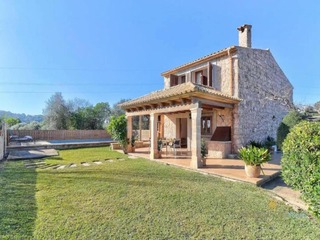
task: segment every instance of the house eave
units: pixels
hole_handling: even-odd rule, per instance
[[[239,103],[241,99],[223,93],[215,90],[212,88],[191,83],[187,83],[182,86],[176,86],[171,89],[167,89],[154,92],[139,98],[118,105],[123,109],[127,111],[134,111],[144,109],[151,109],[163,106],[170,106],[178,104],[184,104],[189,103],[197,99],[201,102],[201,100],[208,101],[212,101],[212,103],[228,104],[231,105]],[[176,92],[173,90],[179,90]]]
[[[221,50],[217,52],[215,52],[200,58],[172,69],[161,73],[161,76],[165,77],[169,77],[172,74],[174,74],[180,71],[187,69],[196,65],[198,65],[214,59],[217,58],[228,55],[229,54],[234,53],[237,51],[237,47],[236,46],[232,46]]]

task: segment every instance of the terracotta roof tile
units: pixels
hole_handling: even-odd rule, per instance
[[[227,52],[232,49],[236,49],[236,46],[230,46],[232,47],[225,48],[220,50],[204,56],[202,57],[177,67],[170,70],[166,71],[161,74],[163,76],[165,76],[172,72],[182,69],[191,65],[203,61],[201,60],[206,60],[210,58],[214,58],[216,56],[221,54],[222,53]]]
[[[165,99],[171,97],[177,96],[188,93],[193,93],[200,92],[209,94],[235,101],[241,101],[241,99],[237,98],[213,89],[213,88],[201,85],[195,84],[191,82],[187,82],[187,83],[177,85],[168,89],[165,89],[152,92],[151,93],[135,99],[119,104],[119,106],[124,108],[140,104],[145,104],[149,102],[153,102],[159,100]]]

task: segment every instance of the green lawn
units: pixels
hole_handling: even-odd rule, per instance
[[[31,169],[23,167],[26,161],[9,162],[3,163],[0,172],[0,239],[189,239],[320,239],[320,224],[303,212],[297,213],[283,203],[275,201],[262,189],[243,183],[231,182],[142,159],[127,159],[124,155],[113,152],[106,148],[81,149],[60,151],[60,156],[45,160],[49,164],[62,164],[79,163],[85,161],[101,160],[102,164],[87,167],[81,166],[63,169]],[[115,159],[106,163],[105,159]]]

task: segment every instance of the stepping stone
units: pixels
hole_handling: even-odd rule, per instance
[[[120,158],[122,159],[117,159],[120,161],[124,161],[126,159]]]
[[[33,164],[37,165],[43,165],[47,163],[44,162],[37,162]]]
[[[77,165],[73,163],[72,164],[71,163],[69,167],[72,168],[76,167]]]
[[[113,160],[106,160],[106,162],[110,162],[110,163],[115,161]]]
[[[139,157],[134,156],[130,156],[127,158],[133,159],[137,159]]]
[[[98,165],[102,164],[102,162],[98,160],[96,160],[94,161],[92,162]]]
[[[47,169],[52,167],[52,165],[44,165],[39,167],[41,169]]]
[[[56,165],[52,167],[52,169],[56,169],[60,167],[60,165]]]
[[[90,166],[90,164],[86,162],[81,162],[81,165],[84,166]]]
[[[38,166],[34,165],[29,165],[24,167],[28,168],[36,168]]]
[[[58,169],[63,169],[67,166],[64,165],[62,165],[57,168]]]

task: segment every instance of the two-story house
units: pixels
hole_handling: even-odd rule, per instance
[[[239,148],[252,140],[257,141],[262,141],[268,136],[275,138],[277,129],[283,117],[293,105],[292,101],[293,87],[277,63],[269,50],[251,48],[251,25],[246,24],[238,28],[239,34],[239,46],[232,46],[213,53],[162,73],[164,80],[164,89],[152,93],[124,103],[120,105],[126,112],[128,123],[128,137],[132,136],[132,116],[150,115],[150,135],[151,143],[150,158],[154,160],[157,149],[157,138],[176,138],[185,140],[186,147],[191,151],[191,165],[195,168],[201,167],[200,146],[201,138],[205,138],[208,144],[209,157],[226,158],[228,154],[237,152]]]

